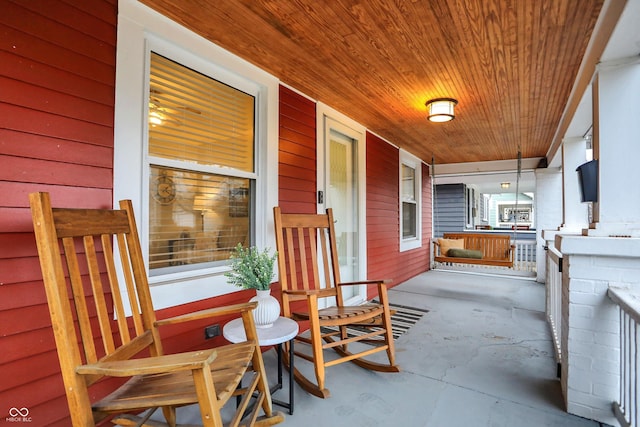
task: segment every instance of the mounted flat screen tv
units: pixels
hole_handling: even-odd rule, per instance
[[[581,202],[597,202],[598,196],[598,161],[594,159],[581,165],[577,168],[581,197]]]

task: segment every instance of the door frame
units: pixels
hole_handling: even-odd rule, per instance
[[[358,185],[357,192],[358,214],[357,218],[358,224],[358,277],[363,280],[367,278],[366,211],[366,128],[341,113],[322,103],[318,102],[316,107],[317,175],[317,192],[322,191],[326,195],[327,191],[326,157],[328,142],[329,130],[332,129],[355,140],[357,145],[356,150],[358,175],[357,176]],[[367,301],[367,292],[366,285],[360,285],[355,296],[344,302],[348,305],[357,305]],[[317,199],[317,213],[324,213],[326,208],[326,197],[321,204]]]

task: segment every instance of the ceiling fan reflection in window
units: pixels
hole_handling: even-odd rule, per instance
[[[151,88],[149,97],[148,112],[148,120],[151,127],[167,125],[181,126],[183,121],[194,121],[194,116],[202,116],[202,111],[191,106],[185,105],[185,101],[190,101],[187,99],[181,98],[167,94],[155,88]]]

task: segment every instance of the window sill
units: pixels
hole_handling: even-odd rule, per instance
[[[415,249],[422,247],[422,243],[421,239],[416,238],[414,239],[402,240],[400,243],[400,252],[403,252]]]

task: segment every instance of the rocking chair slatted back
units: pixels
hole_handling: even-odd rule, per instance
[[[320,215],[292,214],[284,215],[280,217],[285,249],[284,253],[279,253],[278,261],[281,270],[289,273],[281,278],[281,285],[284,290],[297,291],[307,291],[323,289],[324,296],[337,295],[335,285],[340,279],[339,269],[334,270],[332,266],[337,257],[337,252],[328,249],[332,248],[331,241],[336,237],[330,233],[334,230],[329,225],[333,220],[332,212]],[[290,297],[292,301],[306,299],[305,295],[292,293]],[[319,245],[322,256],[318,256],[318,246]],[[321,270],[323,274],[322,279],[319,274]],[[320,269],[317,261],[321,262]]]
[[[86,363],[94,363],[116,352],[118,347],[131,341],[132,333],[137,336],[147,330],[154,336],[157,332],[155,315],[152,307],[146,275],[139,274],[134,278],[134,272],[144,268],[141,259],[141,254],[131,201],[121,201],[121,210],[65,209],[52,209],[53,223],[57,237],[61,240],[72,292],[74,312],[80,330]],[[122,261],[129,305],[131,309],[134,327],[132,332],[128,323],[116,270],[116,260]],[[151,348],[151,355],[162,355],[161,341],[154,339]],[[115,234],[118,251],[114,252],[112,240]],[[65,299],[67,290],[56,289]],[[105,233],[105,224],[110,224],[109,233]],[[102,342],[102,348],[96,348],[96,342]],[[144,320],[141,313],[146,313]]]

